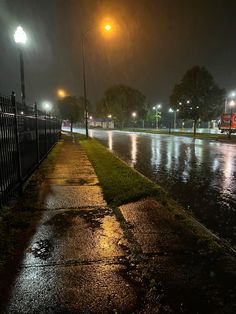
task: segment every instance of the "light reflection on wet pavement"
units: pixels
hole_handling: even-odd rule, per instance
[[[158,313],[235,313],[233,301],[235,298],[234,269],[230,256],[212,251],[205,247],[204,241],[200,241],[190,229],[186,229],[173,213],[167,211],[163,205],[150,198],[122,206],[116,211],[106,205],[94,171],[80,146],[66,137],[55,164],[46,175],[40,188],[43,193],[39,194],[36,208],[40,208],[42,214],[38,222],[33,236],[28,245],[14,282],[10,288],[6,313],[135,313],[139,314]],[[136,133],[132,140],[131,158],[137,162],[139,137]],[[91,200],[92,207],[85,205]],[[88,200],[80,196],[85,193]],[[70,158],[64,162],[69,154]]]
[[[235,244],[236,240],[236,157],[235,144],[231,144],[217,141],[196,139],[174,136],[114,131],[90,130],[90,136],[97,138],[103,144],[118,155],[136,169],[155,182],[160,183],[163,187],[169,191],[173,198],[179,201],[187,208],[192,211],[197,218],[215,233]]]

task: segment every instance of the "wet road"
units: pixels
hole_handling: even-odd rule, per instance
[[[198,219],[214,232],[220,236],[228,240],[234,245],[236,244],[236,145],[210,140],[193,139],[185,137],[177,137],[165,135],[157,135],[141,133],[135,133],[112,131],[90,130],[90,136],[94,137],[111,150],[117,154],[133,167],[152,180],[160,184],[169,191],[173,198],[179,201],[195,215]]]

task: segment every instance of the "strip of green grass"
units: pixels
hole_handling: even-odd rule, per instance
[[[193,234],[198,238],[201,245],[206,247],[210,250],[215,252],[221,250],[222,243],[219,243],[215,238],[192,217],[192,213],[185,211],[182,206],[174,201],[163,189],[146,178],[144,176],[128,166],[127,164],[111,153],[102,145],[95,140],[90,138],[87,139],[84,135],[79,134],[75,134],[75,136],[85,151],[96,172],[103,190],[104,196],[108,204],[115,207],[130,202],[139,200],[145,197],[154,197],[159,202],[161,202],[170,213],[182,226]]]
[[[108,151],[103,145],[92,139],[87,139],[79,135],[80,143],[85,150],[99,178],[100,183],[103,190],[104,196],[108,204],[114,206],[118,206],[123,204],[141,199],[141,198],[150,196],[161,197],[161,188],[156,185],[132,169],[117,157]]]

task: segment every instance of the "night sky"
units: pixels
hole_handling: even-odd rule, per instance
[[[22,25],[27,33],[29,40],[24,49],[24,53],[26,84],[26,102],[31,105],[35,99],[40,103],[44,100],[56,101],[56,90],[63,87],[70,95],[83,95],[81,51],[81,33],[93,27],[98,26],[87,34],[85,43],[86,53],[86,64],[88,99],[94,104],[99,100],[106,88],[115,83],[123,83],[138,89],[146,95],[148,101],[154,103],[162,103],[169,107],[168,99],[174,84],[179,81],[187,69],[195,65],[205,66],[213,75],[217,83],[228,91],[236,88],[236,1],[190,0],[120,0],[114,1],[87,0],[0,0],[0,92],[8,96],[13,89],[20,96],[19,58],[17,49],[12,36],[18,24]],[[100,26],[104,18],[113,22],[114,27],[113,32],[106,36],[101,33]]]

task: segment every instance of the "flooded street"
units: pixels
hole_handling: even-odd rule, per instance
[[[90,136],[96,138],[103,144],[133,167],[152,180],[165,188],[175,200],[177,200],[193,213],[197,219],[218,235],[228,240],[235,245],[236,241],[236,148],[235,144],[230,144],[208,140],[192,139],[192,138],[164,135],[160,135],[114,131],[90,130]]]

